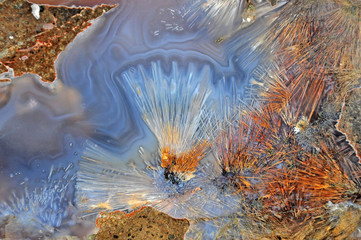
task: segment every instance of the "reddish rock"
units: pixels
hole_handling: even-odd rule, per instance
[[[59,7],[39,6],[40,19],[37,19],[32,13],[32,4],[24,0],[6,0],[0,2],[0,74],[7,71],[6,66],[13,68],[15,76],[20,76],[26,73],[34,73],[39,75],[43,81],[53,82],[56,77],[56,73],[54,64],[57,57],[78,34],[91,25],[90,20],[97,18],[114,7],[105,5],[100,6],[93,9],[89,8],[77,8]]]

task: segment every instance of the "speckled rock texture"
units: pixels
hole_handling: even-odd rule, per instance
[[[114,239],[149,239],[156,240],[160,239],[165,240],[175,240],[184,239],[184,236],[190,225],[189,221],[185,219],[175,219],[164,213],[158,211],[150,207],[145,207],[128,214],[119,211],[111,212],[103,212],[97,220],[97,225],[100,229],[98,233],[93,238],[97,240]]]
[[[55,7],[36,5],[40,19],[37,19],[33,11],[34,6],[30,3],[24,0],[0,0],[0,74],[8,71],[7,67],[13,68],[15,76],[20,76],[26,73],[34,73],[39,75],[43,81],[51,82],[55,80],[56,74],[54,63],[57,57],[78,34],[91,25],[90,20],[97,18],[114,7],[105,5],[94,8],[79,8]],[[2,78],[0,81],[9,81],[9,78]]]
[[[361,118],[361,88],[356,88],[348,93],[345,100],[340,119],[338,123],[337,128],[346,135],[347,139],[350,143],[355,149],[359,158],[361,157],[361,124],[360,126]]]

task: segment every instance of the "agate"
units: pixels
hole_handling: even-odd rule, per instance
[[[249,179],[255,174],[265,173],[265,179],[272,183],[274,173],[285,166],[276,160],[280,151],[286,156],[296,151],[318,153],[322,150],[300,144],[296,148],[280,146],[275,130],[286,125],[284,132],[303,134],[307,124],[301,124],[306,121],[292,105],[284,110],[279,102],[262,107],[262,101],[273,86],[267,79],[276,68],[272,62],[274,42],[267,46],[270,28],[287,2],[279,1],[276,6],[271,6],[268,1],[218,1],[111,0],[107,1],[49,1],[45,3],[69,6],[94,6],[100,3],[117,4],[117,6],[94,21],[91,26],[78,35],[59,56],[55,63],[57,78],[53,83],[44,83],[34,74],[27,74],[1,86],[0,101],[0,217],[16,216],[16,221],[7,230],[9,236],[17,237],[16,229],[21,228],[29,237],[73,235],[80,237],[88,236],[95,225],[95,219],[101,211],[118,210],[128,212],[143,206],[150,206],[175,218],[186,218],[192,221],[188,238],[195,238],[197,230],[205,238],[215,238],[225,224],[232,224],[235,217],[240,228],[247,224],[243,215],[246,203],[259,200],[257,194],[247,194],[249,186],[258,184],[264,187],[261,192],[271,191],[273,186],[265,184],[260,180]],[[233,163],[231,151],[256,160],[247,162],[240,167]],[[266,166],[260,160],[266,157],[272,158],[274,165]],[[295,115],[291,124],[285,120],[289,112]],[[356,184],[345,184],[352,193]],[[347,181],[347,177],[340,174],[340,181]],[[230,236],[240,237],[241,233],[237,232]],[[323,162],[313,168],[322,168]],[[310,153],[306,160],[314,159]],[[237,142],[246,147],[240,149]],[[255,204],[254,210],[262,207]]]

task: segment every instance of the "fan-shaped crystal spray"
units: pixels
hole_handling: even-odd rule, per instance
[[[241,29],[250,26],[255,21],[256,17],[259,18],[265,15],[275,9],[266,1],[236,0],[197,0],[189,2],[185,7],[185,13],[184,15],[191,28],[206,29],[214,37],[216,37],[216,42],[220,43],[224,40],[230,37],[236,32]]]
[[[62,172],[60,168],[55,170],[52,166],[49,176],[40,187],[25,187],[23,194],[14,192],[6,202],[0,203],[0,220],[8,218],[9,219],[13,219],[6,228],[8,232],[7,234],[9,237],[18,238],[18,237],[36,239],[51,235],[56,234],[56,229],[64,223],[63,221],[68,215],[69,201],[67,198],[67,194],[69,194],[69,186],[74,179],[74,176],[70,176],[68,172],[58,180],[55,176],[55,171]],[[70,164],[66,169],[73,167]]]
[[[159,62],[157,63],[153,62],[149,72],[143,66],[139,66],[135,75],[130,70],[122,75],[134,93],[135,100],[145,122],[157,138],[161,155],[161,165],[165,170],[165,177],[169,180],[176,182],[190,179],[195,171],[200,161],[205,155],[209,144],[205,136],[203,129],[207,123],[206,100],[210,93],[209,88],[207,85],[211,74],[208,66],[204,66],[198,71],[195,65],[191,63],[185,71],[179,68],[176,62],[172,62],[172,72],[168,76],[164,73]]]
[[[207,84],[212,75],[210,69],[207,65],[197,68],[196,64],[190,63],[187,68],[180,67],[173,61],[170,73],[163,71],[160,62],[152,62],[150,68],[139,66],[136,70],[132,69],[122,74],[127,83],[126,89],[130,88],[145,122],[158,140],[159,148],[155,153],[150,153],[144,150],[139,151],[147,167],[143,168],[130,164],[125,168],[114,167],[110,162],[116,162],[121,157],[89,141],[80,165],[77,187],[82,211],[86,214],[92,214],[105,209],[128,210],[145,205],[152,206],[174,217],[188,218],[209,217],[224,215],[238,208],[237,201],[234,197],[226,197],[221,195],[219,189],[211,183],[215,174],[212,164],[204,159],[209,143],[206,139],[206,129],[209,124],[209,120],[206,108],[206,101],[210,91]]]

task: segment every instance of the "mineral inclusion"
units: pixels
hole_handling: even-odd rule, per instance
[[[203,0],[47,1],[35,0],[27,4],[29,15],[33,10],[34,24],[48,16],[41,31],[13,47],[4,43],[0,53],[0,59],[3,82],[0,91],[0,239],[52,239],[70,236],[82,239],[96,232],[95,222],[100,212],[118,211],[129,213],[146,205],[175,218],[187,218],[191,224],[185,239],[347,239],[360,237],[361,195],[360,162],[352,146],[335,126],[341,114],[343,99],[351,89],[360,88],[360,43],[359,39],[361,4],[352,0],[301,0],[279,1],[251,0]],[[51,17],[59,6],[49,6],[43,4],[58,4],[71,13],[63,23]],[[36,62],[53,62],[56,57],[55,70],[36,68]],[[48,51],[55,51],[55,58],[46,59]],[[8,28],[11,40],[19,35]],[[68,46],[54,47],[59,40]],[[0,1],[2,8],[10,1]],[[103,3],[110,5],[89,9]]]

